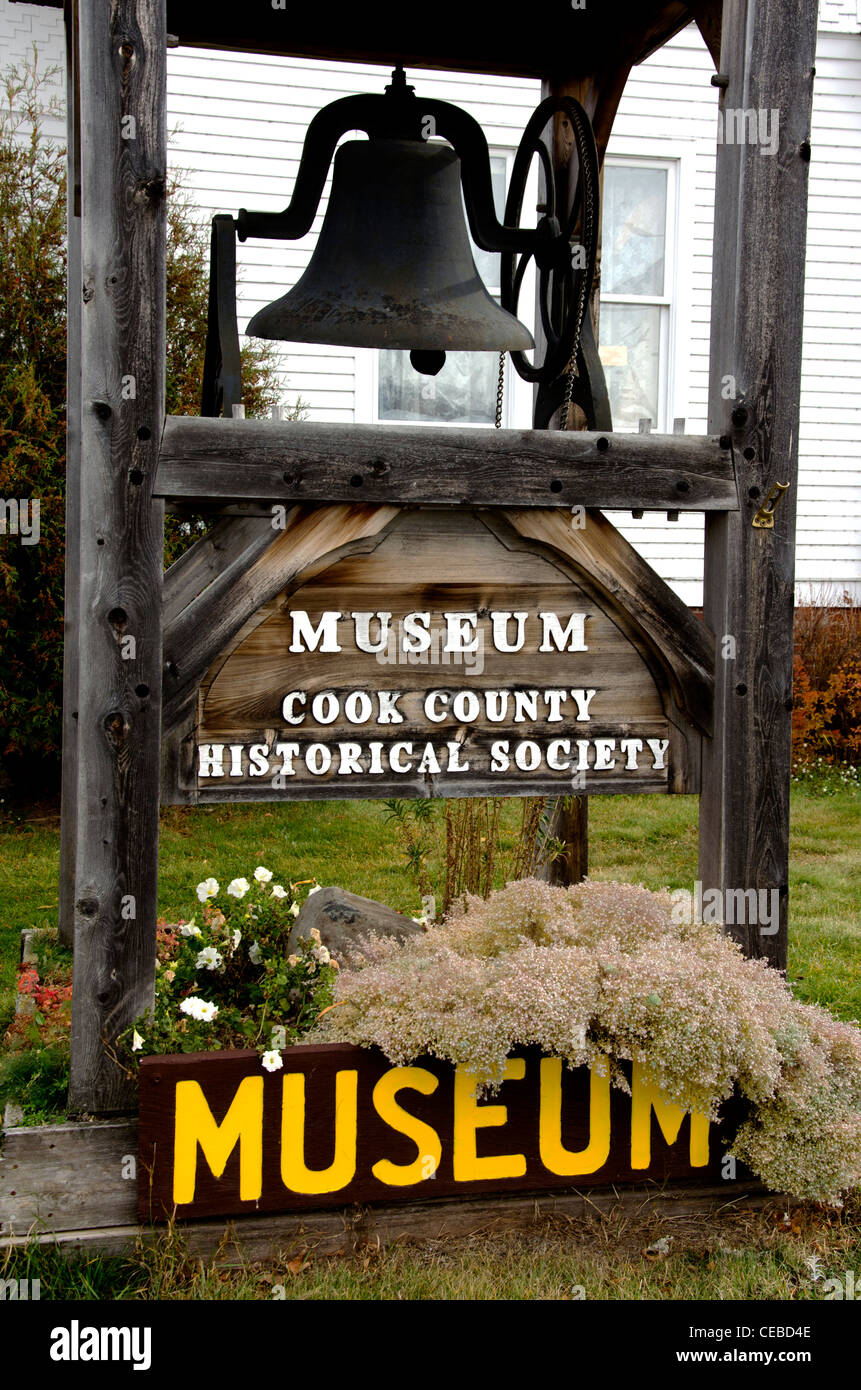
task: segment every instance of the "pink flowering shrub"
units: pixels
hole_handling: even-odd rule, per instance
[[[373,937],[364,939],[335,984],[335,1002],[313,1033],[313,1039],[379,1047],[396,1066],[430,1054],[468,1068],[483,1087],[498,1087],[508,1055],[516,1048],[534,1045],[574,1066],[609,1067],[615,1085],[628,1089],[621,1061],[646,1063],[655,1082],[678,1104],[715,1117],[720,1104],[735,1091],[749,1102],[748,1117],[739,1129],[733,1150],[769,1187],[802,1197],[839,1202],[841,1193],[861,1184],[861,1030],[795,999],[780,975],[763,961],[749,959],[712,925],[674,921],[671,895],[625,884],[586,882],[567,889],[523,879],[483,899],[467,895],[442,924],[404,942]]]

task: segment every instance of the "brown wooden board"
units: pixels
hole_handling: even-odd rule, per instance
[[[167,417],[161,443],[156,494],[191,509],[213,503],[336,501],[411,504],[496,504],[502,499],[511,506],[573,506],[720,511],[739,509],[732,453],[716,437],[618,434],[606,432],[455,428],[400,425],[358,425],[186,417]]]
[[[181,796],[204,800],[556,794],[680,790],[675,765],[688,757],[667,673],[649,637],[617,602],[564,558],[499,521],[467,511],[445,512],[405,510],[373,540],[373,547],[317,566],[256,610],[210,667],[199,688],[197,712],[186,704],[182,744],[165,762]],[[361,634],[362,615],[375,614]],[[461,630],[468,649],[456,651]],[[503,622],[495,614],[521,614]],[[404,651],[404,643],[428,649]]]
[[[674,1179],[713,1184],[720,1176],[732,1118],[710,1125],[704,1117],[685,1115],[651,1086],[642,1067],[633,1068],[631,1097],[585,1068],[566,1069],[563,1063],[529,1048],[509,1059],[509,1075],[496,1094],[476,1098],[473,1078],[438,1059],[424,1058],[407,1068],[396,1068],[377,1050],[332,1044],[295,1046],[282,1051],[283,1069],[266,1073],[255,1051],[204,1053],[143,1059],[140,1069],[139,1217],[144,1220],[341,1207],[357,1202],[400,1202],[495,1192],[553,1189]]]
[[[387,64],[400,60],[413,67],[538,77],[555,68],[563,51],[566,65],[588,72],[597,54],[610,50],[626,57],[629,65],[640,62],[689,22],[691,13],[703,10],[704,4],[687,5],[675,0],[616,0],[611,4],[575,6],[558,2],[532,7],[524,19],[483,26],[463,24],[464,6],[446,2],[434,7],[433,22],[402,8],[394,17],[390,7],[372,6],[359,9],[341,0],[320,11],[311,6],[289,6],[286,0],[271,0],[266,4],[234,10],[229,7],[200,5],[199,0],[167,0],[166,11],[171,46],[175,44]],[[62,9],[64,0],[35,0],[39,4]]]

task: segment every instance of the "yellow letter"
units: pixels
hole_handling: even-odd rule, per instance
[[[249,1076],[242,1080],[221,1125],[216,1123],[200,1085],[192,1080],[178,1082],[176,1086],[173,1199],[177,1204],[194,1201],[198,1143],[212,1174],[219,1179],[236,1144],[240,1144],[240,1197],[242,1201],[259,1199],[262,1189],[263,1076]]]
[[[385,1158],[372,1165],[372,1173],[381,1182],[394,1186],[408,1186],[435,1175],[441,1158],[441,1144],[438,1134],[432,1127],[408,1113],[395,1100],[396,1093],[403,1088],[414,1089],[425,1095],[431,1095],[438,1087],[438,1079],[426,1069],[415,1067],[399,1067],[386,1072],[376,1084],[373,1094],[373,1104],[381,1119],[393,1129],[404,1134],[417,1145],[417,1157],[410,1165],[398,1165]]]
[[[458,1067],[455,1074],[453,1176],[457,1182],[518,1177],[525,1176],[527,1166],[525,1156],[521,1154],[478,1157],[476,1150],[476,1132],[479,1128],[505,1125],[507,1121],[507,1107],[500,1105],[479,1105],[475,1092],[475,1076]],[[524,1058],[513,1058],[508,1060],[503,1081],[523,1079],[526,1065]]]
[[[651,1113],[654,1108],[660,1128],[667,1143],[672,1144],[676,1140],[686,1112],[679,1106],[667,1100],[654,1084],[640,1065],[635,1062],[633,1066],[631,1120],[631,1169],[647,1169],[651,1160]],[[706,1166],[709,1156],[709,1119],[696,1111],[691,1116],[690,1145],[690,1163],[692,1167]]]
[[[305,1139],[305,1075],[300,1072],[284,1075],[283,1082],[281,1164],[282,1181],[288,1189],[300,1194],[319,1194],[337,1191],[347,1185],[355,1175],[356,1166],[358,1073],[354,1070],[336,1072],[334,1119],[334,1158],[330,1167],[322,1170],[309,1170],[304,1161]]]
[[[575,1152],[566,1149],[561,1142],[562,1080],[562,1060],[558,1058],[543,1058],[540,1064],[539,1150],[542,1163],[551,1173],[561,1176],[574,1176],[596,1172],[606,1163],[610,1150],[610,1075],[600,1076],[592,1069],[590,1079],[589,1142],[583,1150]]]

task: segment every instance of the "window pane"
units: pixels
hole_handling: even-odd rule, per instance
[[[453,423],[494,424],[499,354],[483,352],[452,352],[447,354],[445,365],[435,377],[420,375],[412,368],[407,351],[384,350],[379,353],[379,419],[393,421],[445,421]]]
[[[659,423],[660,306],[605,304],[601,306],[600,329],[601,355],[608,387],[614,430],[637,430],[640,418],[651,418],[654,427]]]
[[[614,294],[664,295],[667,196],[667,169],[612,165],[606,165],[604,174],[602,290]]]
[[[447,354],[445,366],[436,377],[421,376],[411,367],[408,351],[380,350],[379,356],[378,418],[382,420],[415,422],[422,421],[489,425],[495,422],[499,354],[483,352],[451,352]],[[498,253],[486,252],[471,243],[477,270],[487,289],[497,299],[499,291],[500,257]],[[500,156],[491,156],[491,177],[497,216],[502,220],[506,191],[506,160]]]

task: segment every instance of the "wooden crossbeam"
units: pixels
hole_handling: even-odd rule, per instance
[[[584,506],[607,509],[737,511],[738,503],[733,456],[718,438],[699,436],[336,424],[168,416],[162,436],[155,495],[190,508],[235,503],[356,502],[405,505],[496,505],[502,497],[512,506]]]

